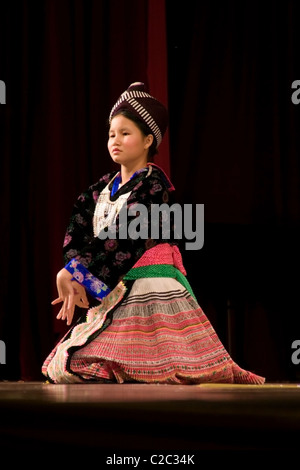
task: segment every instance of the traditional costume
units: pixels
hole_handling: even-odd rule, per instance
[[[176,384],[221,383],[262,384],[266,379],[241,368],[234,362],[222,344],[210,322],[200,307],[187,279],[173,225],[170,221],[170,235],[165,239],[163,232],[164,214],[153,222],[151,215],[153,205],[173,204],[174,187],[162,169],[151,163],[134,174],[126,184],[118,187],[120,172],[114,172],[104,176],[79,197],[75,205],[66,233],[63,250],[66,269],[73,274],[73,279],[82,284],[95,303],[69,330],[53,349],[42,366],[42,372],[51,383],[109,382],[114,383],[132,382]],[[110,119],[123,108],[129,109],[145,121],[153,134],[158,147],[166,128],[167,118],[165,107],[145,91],[142,84],[135,84],[123,93],[112,110]],[[146,208],[147,216],[139,220],[140,232],[148,236],[132,237],[133,227],[138,233],[136,222],[139,215],[135,209],[139,203]],[[153,223],[158,224],[157,237],[151,237]]]

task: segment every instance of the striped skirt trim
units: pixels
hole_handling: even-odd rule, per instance
[[[192,384],[212,382],[219,383],[249,383],[260,384],[264,383],[264,378],[240,368],[232,359],[219,339],[212,325],[194,298],[179,281],[171,278],[142,278],[133,282],[130,290],[122,283],[108,295],[101,305],[88,311],[84,322],[74,327],[69,335],[60,342],[45,361],[42,371],[54,383],[76,383],[88,381],[108,381],[117,383],[130,382],[184,384]]]

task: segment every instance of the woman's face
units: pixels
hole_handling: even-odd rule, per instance
[[[121,165],[130,166],[135,166],[139,164],[140,161],[143,166],[147,161],[148,150],[153,140],[153,136],[151,135],[145,136],[134,122],[120,114],[112,119],[109,131],[108,148],[110,154],[113,161]]]

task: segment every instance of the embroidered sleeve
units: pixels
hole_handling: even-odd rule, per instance
[[[76,280],[80,284],[84,286],[88,293],[96,299],[99,300],[103,299],[110,291],[110,290],[106,284],[94,276],[81,264],[75,259],[72,259],[65,267],[73,276],[72,280]]]

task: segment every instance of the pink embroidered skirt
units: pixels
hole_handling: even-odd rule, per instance
[[[172,278],[152,278],[136,279],[129,290],[122,282],[109,294],[99,306],[90,309],[81,323],[76,324],[56,346],[46,359],[42,368],[43,374],[54,383],[79,383],[90,381],[123,383],[129,382],[176,384],[225,383],[254,384],[264,384],[264,378],[241,368],[234,362],[222,344],[210,322],[194,298],[179,281]]]

